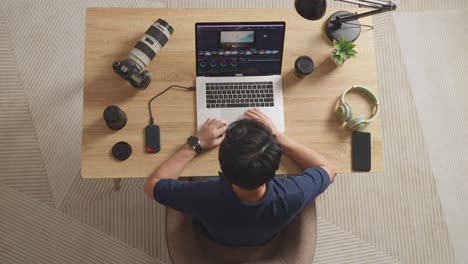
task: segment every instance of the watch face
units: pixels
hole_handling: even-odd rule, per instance
[[[195,146],[199,143],[199,139],[197,137],[193,136],[192,136],[188,138],[188,143],[189,145],[194,147]]]

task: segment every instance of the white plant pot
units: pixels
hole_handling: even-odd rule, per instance
[[[341,64],[334,59],[333,56],[333,55],[335,51],[335,49],[332,49],[330,53],[330,57],[333,62],[338,66],[340,66],[344,65],[345,62],[346,64],[346,60],[347,62],[350,58],[349,56],[345,57],[344,63],[342,64]]]

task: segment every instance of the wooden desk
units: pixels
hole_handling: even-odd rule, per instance
[[[161,151],[156,154],[147,154],[144,150],[144,127],[148,125],[149,116],[147,106],[150,98],[172,84],[188,86],[194,85],[195,73],[194,22],[223,21],[286,21],[286,31],[283,61],[283,84],[286,134],[320,152],[333,162],[337,172],[351,172],[351,132],[343,127],[334,116],[337,99],[346,88],[356,84],[367,86],[378,95],[373,33],[365,28],[356,42],[358,57],[349,61],[341,68],[336,67],[329,58],[331,44],[324,33],[323,24],[326,18],[337,10],[329,10],[321,21],[309,21],[301,18],[294,9],[133,9],[91,8],[86,13],[85,67],[82,153],[82,178],[111,178],[146,177],[163,161],[176,151],[196,129],[195,93],[176,89],[170,90],[152,103],[155,122],[161,129]],[[113,60],[127,58],[129,52],[146,30],[158,18],[162,18],[172,25],[175,32],[164,48],[160,51],[148,68],[152,76],[152,82],[146,90],[137,90],[113,72],[111,66]],[[181,176],[205,176],[216,175],[219,168],[217,159],[218,147],[194,159],[183,172]],[[372,171],[382,171],[382,147],[380,118],[363,130],[372,132]],[[109,105],[116,105],[126,112],[128,119],[126,126],[118,131],[109,130],[102,117],[103,110]],[[319,66],[313,74],[301,80],[293,74],[294,60],[301,55],[310,55]],[[129,159],[123,162],[115,160],[111,154],[112,145],[120,141],[127,141],[132,147],[133,153]],[[352,104],[354,113],[369,114],[372,110],[365,98],[351,94],[348,101]],[[277,174],[291,174],[301,172],[290,159],[284,157]],[[371,18],[365,18],[360,21],[364,24],[372,24]]]

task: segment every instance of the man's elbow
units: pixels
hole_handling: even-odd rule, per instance
[[[144,184],[144,191],[149,198],[154,199],[155,199],[154,194],[154,188],[158,180],[159,179],[154,180],[152,179],[147,179]]]
[[[332,168],[334,167],[332,167],[328,165],[329,166],[322,166],[322,167],[328,174],[330,179],[330,183],[332,183],[333,182],[336,175],[336,173],[334,169]]]

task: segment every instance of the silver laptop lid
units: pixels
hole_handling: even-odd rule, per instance
[[[281,71],[283,52],[285,28],[285,22],[221,22],[217,23],[212,22],[208,23],[195,23],[196,45],[196,68],[197,76],[248,76],[271,75],[280,75]]]

